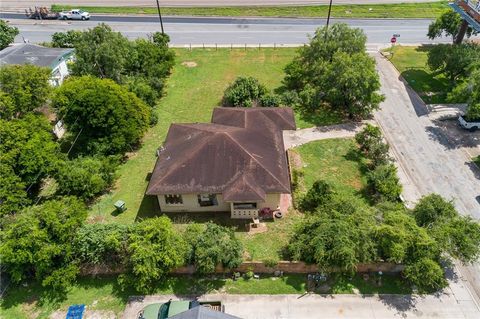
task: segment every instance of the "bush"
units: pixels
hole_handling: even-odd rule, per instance
[[[466,43],[462,44],[440,44],[433,46],[428,52],[428,58],[427,63],[430,69],[438,73],[443,73],[452,82],[466,78],[471,74],[472,66],[480,57],[480,45],[471,43]]]
[[[469,104],[467,111],[465,115],[465,119],[468,121],[479,121],[480,119],[480,103],[475,103],[477,104]]]
[[[379,198],[380,200],[393,201],[398,201],[400,195],[402,191],[402,187],[397,176],[397,170],[394,164],[385,164],[376,167],[375,169],[367,174],[367,179],[369,184]]]
[[[242,257],[243,249],[240,241],[236,238],[234,233],[231,229],[211,223],[207,223],[204,229],[194,224],[188,227],[186,239],[190,247],[189,260],[195,265],[196,269],[199,273],[212,273],[217,265],[221,265],[229,269],[237,268],[242,262]]]
[[[452,201],[447,201],[437,194],[431,194],[421,198],[413,210],[413,214],[418,225],[422,227],[427,227],[434,223],[446,220],[450,220],[458,215],[456,211]]]
[[[19,32],[18,28],[9,26],[5,21],[0,19],[0,50],[1,50],[5,49],[8,45],[14,42],[14,38],[19,34]]]
[[[277,266],[279,262],[278,258],[270,258],[263,260],[263,262],[266,267],[273,268]]]
[[[252,77],[239,77],[224,91],[224,102],[225,106],[244,107],[248,107],[255,106],[259,101],[259,99],[267,93],[267,89],[264,85],[260,84],[258,80]]]
[[[404,276],[413,284],[418,288],[419,292],[424,293],[428,293],[433,292],[446,287],[448,284],[444,276],[444,272],[438,263],[433,260],[427,258],[423,258],[407,266],[403,272]]]
[[[302,200],[300,204],[300,209],[304,211],[313,212],[319,207],[324,205],[331,201],[333,196],[334,192],[330,184],[322,180],[317,180],[308,191]]]
[[[97,223],[93,224],[84,224],[78,231],[74,243],[74,250],[76,255],[80,262],[94,264],[105,264],[111,266],[119,263],[124,260],[126,253],[126,242],[129,230],[128,226],[119,224],[102,224]]]
[[[265,107],[279,107],[281,104],[281,99],[278,95],[272,94],[268,94],[261,97],[259,103],[260,101],[260,106]]]
[[[355,135],[355,139],[359,146],[360,150],[366,158],[370,160],[370,165],[374,168],[380,165],[387,164],[391,159],[388,154],[389,148],[388,144],[384,143],[381,131],[379,127],[374,126],[370,124],[367,124],[364,129]]]
[[[115,171],[118,164],[118,158],[114,157],[80,157],[70,161],[63,162],[56,176],[56,180],[58,184],[58,192],[61,194],[69,194],[78,196],[86,200],[90,199],[106,190],[112,184],[115,179]]]
[[[76,46],[75,45],[82,35],[82,32],[77,30],[70,30],[66,32],[55,32],[52,36],[52,41],[51,43],[53,47],[64,48],[73,48]]]

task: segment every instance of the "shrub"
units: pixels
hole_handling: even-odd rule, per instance
[[[58,184],[58,193],[75,195],[86,200],[90,199],[106,190],[112,184],[115,179],[115,172],[118,162],[118,158],[110,156],[112,157],[82,157],[69,161],[64,162],[61,166],[56,175],[56,179]]]
[[[419,292],[425,293],[429,293],[443,288],[447,286],[447,282],[444,276],[444,272],[438,263],[433,260],[427,258],[423,258],[407,266],[406,267],[403,273],[406,278],[413,284],[417,286]]]
[[[224,103],[226,106],[243,107],[250,107],[259,102],[259,99],[267,93],[267,89],[264,85],[260,84],[258,80],[252,77],[239,77],[224,91]]]
[[[14,38],[19,34],[19,32],[18,28],[9,26],[5,21],[0,19],[0,50],[1,50],[5,49],[8,45],[14,42]]]
[[[277,266],[279,262],[278,258],[270,258],[263,260],[263,262],[266,267],[273,268]]]
[[[55,32],[52,36],[52,43],[51,43],[53,47],[64,48],[73,48],[76,46],[75,45],[82,35],[82,32],[77,30],[70,30],[66,32]]]
[[[355,139],[359,146],[360,150],[364,155],[368,159],[371,161],[370,165],[374,168],[383,164],[387,164],[391,160],[388,154],[389,148],[388,144],[383,142],[382,134],[380,128],[372,125],[371,124],[367,124],[364,129],[355,135]]]
[[[268,94],[261,97],[260,98],[260,106],[265,107],[279,107],[281,104],[281,99],[278,95],[272,94]]]
[[[308,191],[302,200],[300,204],[300,209],[304,211],[313,212],[319,207],[326,204],[331,201],[333,196],[334,192],[330,184],[322,180],[317,180]]]
[[[467,111],[465,115],[465,119],[468,121],[479,121],[480,119],[480,103],[476,103],[474,104],[469,104]]]
[[[402,187],[397,176],[397,170],[394,164],[385,164],[377,167],[372,171],[367,174],[368,183],[374,191],[378,197],[382,200],[393,201],[397,201],[402,191]]]
[[[447,219],[451,219],[457,216],[458,214],[456,211],[452,201],[447,201],[437,194],[430,194],[430,195],[422,197],[413,210],[413,214],[418,225],[424,227],[428,226],[439,221]]]

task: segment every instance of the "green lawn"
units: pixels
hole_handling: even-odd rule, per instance
[[[352,294],[356,290],[361,294],[411,294],[412,291],[409,285],[397,275],[383,274],[379,280],[379,275],[375,274],[371,274],[365,279],[359,274],[357,274],[351,278],[344,276],[338,276],[331,288],[331,292],[335,294]]]
[[[304,173],[304,186],[307,191],[317,179],[321,179],[331,183],[339,193],[363,198],[363,191],[367,183],[364,175],[365,171],[360,158],[358,155],[356,145],[354,139],[326,139],[312,142],[296,147],[293,151],[300,155],[302,163],[302,170]]]
[[[427,65],[427,54],[431,46],[422,46],[418,47],[408,46],[396,46],[393,50],[393,56],[390,57],[390,61],[394,64],[403,77],[408,83],[421,97],[426,104],[445,103],[446,101],[446,95],[451,89],[449,81],[442,75],[436,75],[431,71]]]
[[[267,17],[325,17],[328,12],[328,5],[319,5],[317,6],[255,6],[233,7],[161,7],[162,15],[169,16],[183,15],[186,16],[227,16],[256,17],[260,16]],[[438,1],[430,3],[415,3],[356,5],[334,5],[332,9],[332,16],[339,18],[433,18],[437,17],[448,8],[447,1]],[[132,14],[157,14],[157,9],[154,7],[114,7],[84,6],[81,8],[91,13]],[[52,6],[53,11],[68,10],[74,6],[61,4]]]

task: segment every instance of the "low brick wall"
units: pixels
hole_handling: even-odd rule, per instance
[[[232,271],[244,273],[250,270],[256,273],[267,274],[272,274],[277,271],[281,271],[284,273],[293,273],[300,274],[315,273],[319,271],[318,266],[304,263],[305,262],[281,261],[274,267],[268,267],[262,262],[251,261],[242,263],[239,267],[233,270],[225,269],[220,265],[215,268],[215,273],[219,274],[224,273],[231,273]],[[377,263],[357,264],[357,273],[364,273],[377,272],[381,271],[384,273],[398,273],[404,270],[404,266],[402,265],[391,263]],[[114,275],[123,273],[125,271],[124,267],[110,267],[103,265],[82,265],[80,268],[81,275]],[[191,265],[180,267],[172,271],[172,274],[185,275],[190,275],[195,273],[195,267]]]

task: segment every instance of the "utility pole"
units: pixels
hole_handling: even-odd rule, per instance
[[[162,19],[159,3],[159,0],[156,0],[157,8],[160,22],[161,26],[161,33],[164,34],[163,20]]]
[[[333,0],[330,0],[328,13],[326,25],[325,36],[325,40],[327,39],[328,35],[328,29],[330,20],[332,5]]]

